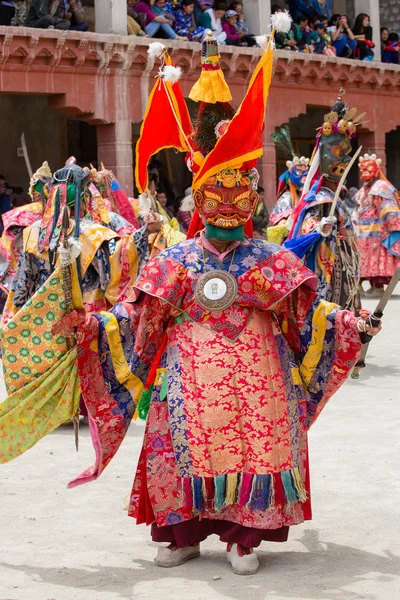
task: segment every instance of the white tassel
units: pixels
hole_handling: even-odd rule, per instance
[[[148,51],[148,55],[152,58],[160,58],[167,49],[167,47],[163,44],[159,42],[154,42],[149,45]]]
[[[151,212],[151,200],[148,196],[147,194],[141,194],[138,199],[139,205],[139,213],[141,217],[145,217],[147,215]]]
[[[291,29],[292,19],[288,11],[284,10],[286,11],[278,12],[274,13],[271,17],[272,26],[275,32],[279,32],[286,33]]]
[[[75,259],[81,254],[82,250],[82,244],[79,240],[78,238],[70,238],[68,239],[69,249],[71,259]]]
[[[255,36],[256,43],[264,50],[266,50],[268,46],[269,40],[269,36],[265,35]]]
[[[60,256],[61,266],[67,266],[81,254],[82,250],[82,245],[78,238],[68,238],[68,248],[64,248],[61,244],[58,249],[58,252]]]
[[[182,71],[180,67],[176,67],[171,65],[168,65],[163,68],[161,72],[161,76],[164,80],[173,84],[177,82],[180,78],[182,74]]]

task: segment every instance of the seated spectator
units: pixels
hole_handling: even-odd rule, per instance
[[[300,38],[298,38],[298,31],[293,23],[292,24],[291,29],[287,32],[275,32],[275,40],[276,48],[279,49],[294,51],[299,51],[299,47],[297,44],[303,39],[302,34],[299,34]]]
[[[237,33],[244,34],[240,40],[240,44],[238,45],[252,47],[257,45],[255,38],[255,36],[249,33],[249,29],[244,15],[243,6],[242,2],[232,2],[229,6],[229,11],[233,11],[237,14],[237,18],[235,26]]]
[[[205,11],[213,7],[213,0],[195,0],[195,9],[194,11],[196,23],[198,25],[202,25],[201,20],[202,22],[202,16]]]
[[[236,27],[238,17],[237,13],[233,10],[227,10],[225,14],[224,19],[222,22],[222,28],[226,35],[225,43],[228,45],[234,45],[239,46],[242,38],[246,35],[243,33],[238,31]]]
[[[297,45],[302,52],[306,44],[307,35],[306,34],[306,29],[308,22],[307,17],[303,14],[299,14],[295,19],[293,23],[293,29],[295,33],[295,38],[297,42]]]
[[[240,2],[232,2],[229,6],[229,10],[233,10],[239,16],[236,23],[236,27],[237,31],[242,32],[246,35],[249,35],[249,29],[244,15],[243,4]]]
[[[330,27],[328,29],[331,36],[333,45],[336,50],[337,57],[349,58],[353,56],[357,44],[352,31],[348,24],[347,17],[339,14],[334,14],[331,19]]]
[[[140,23],[140,19],[136,9],[139,0],[127,0],[127,31],[128,35],[146,36],[146,33],[142,29]]]
[[[0,25],[1,25],[9,26],[10,25],[15,13],[15,8],[12,2],[7,0],[0,0]]]
[[[397,33],[389,33],[388,29],[383,27],[381,30],[381,38],[382,60],[383,62],[393,64],[400,64],[400,48],[399,37]]]
[[[336,51],[331,45],[326,42],[325,37],[325,30],[324,26],[322,22],[316,22],[314,25],[314,30],[310,32],[306,40],[308,45],[311,46],[314,53],[327,55],[330,56],[336,56]]]
[[[373,51],[374,45],[372,38],[373,31],[370,25],[370,16],[364,13],[360,13],[356,19],[353,31],[354,36],[357,41],[357,47],[355,51],[355,57],[361,60],[370,61],[373,59],[374,52]]]
[[[28,0],[11,0],[15,10],[14,15],[11,21],[11,26],[17,26],[21,27],[25,26],[25,22],[27,17],[28,9]]]
[[[26,26],[36,28],[66,30],[70,28],[72,14],[65,11],[65,9],[59,2],[59,0],[33,0],[27,17]]]
[[[196,21],[206,29],[211,29],[218,43],[222,44],[226,42],[226,34],[222,27],[222,19],[226,12],[226,4],[217,0],[214,4],[213,8],[208,9],[202,14],[202,18],[203,19]]]
[[[65,6],[66,12],[71,12],[71,23],[70,30],[79,31],[88,31],[88,24],[85,19],[85,14],[83,6],[81,0],[69,0],[69,3],[65,0]]]
[[[205,29],[201,26],[196,26],[194,14],[194,9],[195,7],[194,0],[182,0],[181,8],[175,11],[175,32],[180,36],[188,38],[191,41],[201,42]]]
[[[141,0],[137,5],[136,10],[139,15],[142,15],[145,31],[150,37],[160,37],[162,35],[168,39],[186,39],[176,34],[172,27],[174,20],[170,13],[167,12],[165,0]]]

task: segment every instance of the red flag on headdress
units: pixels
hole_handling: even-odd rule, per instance
[[[164,148],[175,148],[180,151],[186,151],[190,149],[187,141],[193,133],[192,125],[188,110],[179,84],[166,81],[162,78],[158,77],[149,98],[147,108],[142,125],[140,136],[136,146],[136,167],[135,171],[136,183],[140,193],[144,193],[148,186],[148,176],[147,167],[151,157]],[[173,65],[168,54],[165,58],[165,65]]]
[[[227,168],[239,168],[244,164],[255,160],[263,154],[263,134],[267,97],[272,75],[273,59],[273,49],[271,43],[259,61],[249,85],[246,95],[226,131],[217,142],[215,147],[205,158],[193,181],[193,189],[198,189],[211,176]]]

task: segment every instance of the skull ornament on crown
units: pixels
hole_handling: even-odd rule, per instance
[[[332,107],[331,112],[325,115],[323,124],[318,133],[320,156],[320,165],[321,173],[326,179],[338,182],[342,176],[347,166],[351,159],[350,154],[352,150],[351,139],[356,138],[356,129],[365,113],[356,117],[357,108],[349,109],[343,101],[344,90],[340,89],[336,103]]]
[[[362,181],[368,184],[372,183],[379,175],[381,168],[381,159],[377,158],[376,154],[364,154],[364,156],[359,158],[359,163],[360,177]]]

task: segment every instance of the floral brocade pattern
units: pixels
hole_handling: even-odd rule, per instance
[[[66,341],[63,335],[52,336],[51,328],[65,313],[65,305],[61,269],[58,268],[27,303],[19,310],[16,316],[3,327],[1,333],[2,341],[4,378],[8,392],[12,393],[51,368],[67,351]]]
[[[315,280],[312,273],[306,269],[294,254],[273,244],[258,240],[247,238],[235,251],[235,259],[231,266],[232,255],[221,261],[213,254],[203,252],[198,240],[188,240],[163,252],[152,260],[136,282],[134,287],[167,302],[177,309],[186,313],[190,319],[205,326],[232,341],[237,340],[250,320],[254,309],[267,310],[297,287],[304,283],[314,290]],[[238,285],[238,296],[236,301],[228,308],[223,311],[210,312],[198,305],[195,300],[194,293],[196,284],[200,276],[211,269],[220,269],[228,271],[235,277]]]

